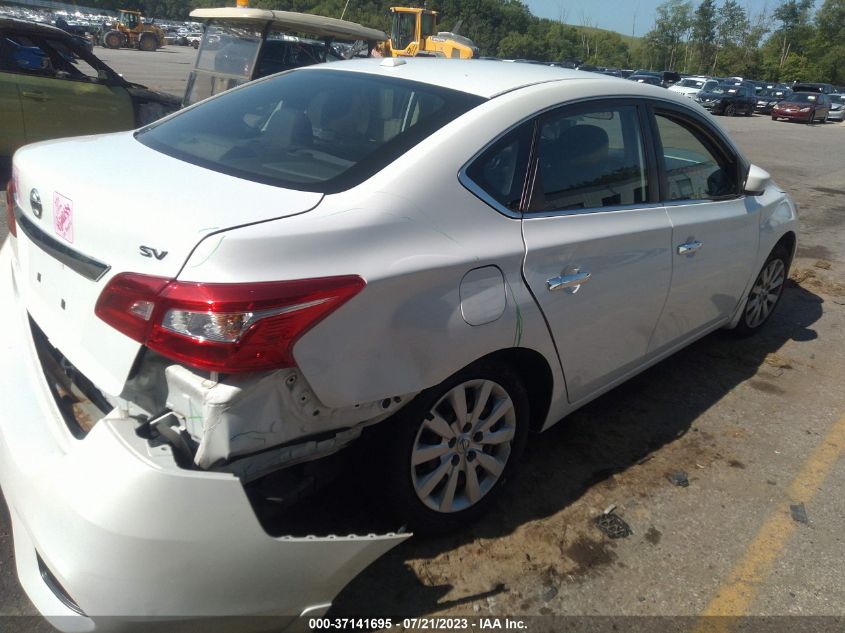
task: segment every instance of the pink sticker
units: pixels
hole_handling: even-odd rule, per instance
[[[69,242],[73,244],[73,204],[71,200],[54,191],[53,198],[53,213],[55,232]]]

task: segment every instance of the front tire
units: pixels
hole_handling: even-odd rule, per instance
[[[786,248],[779,246],[774,249],[767,259],[757,277],[748,295],[741,319],[734,331],[738,336],[746,336],[756,333],[767,322],[780,300],[788,275],[790,260],[790,256]]]
[[[736,106],[733,104],[729,104],[725,106],[724,111],[724,115],[727,116],[732,117],[736,115]]]
[[[419,533],[435,534],[453,531],[475,520],[487,509],[516,468],[527,441],[529,418],[529,405],[526,392],[518,377],[505,365],[494,362],[479,362],[458,373],[437,386],[424,391],[391,419],[380,424],[386,457],[383,477],[389,502],[397,518]]]
[[[139,49],[146,52],[152,52],[156,51],[157,47],[157,41],[155,37],[151,35],[143,35],[139,41]]]

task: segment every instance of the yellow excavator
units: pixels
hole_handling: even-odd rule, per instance
[[[406,7],[391,7],[391,24],[390,39],[381,44],[380,51],[385,56],[424,56],[468,59],[478,56],[478,49],[472,40],[454,33],[437,31],[437,12],[429,9]]]

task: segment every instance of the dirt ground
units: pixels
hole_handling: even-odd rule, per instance
[[[412,539],[374,564],[346,588],[329,614],[335,616],[526,615],[697,616],[716,600],[766,520],[791,500],[792,482],[803,469],[814,469],[813,450],[832,439],[831,430],[845,412],[845,241],[845,158],[839,150],[845,142],[845,125],[807,126],[774,122],[759,116],[720,120],[750,159],[768,170],[799,204],[801,216],[800,246],[781,305],[763,334],[739,341],[723,331],[710,335],[567,418],[530,442],[523,469],[487,518],[464,534],[440,539]],[[840,529],[845,498],[845,468],[840,451],[827,477],[804,505],[810,520],[790,535],[776,533],[777,555],[753,582],[753,594],[744,614],[845,616],[845,550]],[[634,532],[628,538],[610,539],[593,524],[596,517],[612,506]],[[679,470],[687,474],[688,487],[673,486],[669,477]]]
[[[845,616],[845,549],[841,527],[845,496],[843,413],[845,409],[845,157],[845,123],[810,126],[773,122],[766,117],[719,119],[750,159],[764,168],[797,200],[801,216],[800,246],[782,302],[763,333],[740,341],[723,332],[710,335],[584,408],[529,443],[523,467],[487,517],[463,534],[441,538],[413,538],[369,567],[339,595],[329,617],[599,615],[697,616],[701,614]],[[379,513],[379,491],[350,479],[320,496],[311,508],[311,518],[352,530],[385,527]],[[0,517],[0,615],[34,613],[15,581],[8,523]],[[595,518],[611,506],[633,531],[627,538],[610,539],[594,525]],[[121,69],[120,58],[139,60],[137,51],[122,51],[109,62],[133,81],[146,81]],[[787,507],[802,502],[808,522],[794,522]],[[680,470],[687,475],[688,487],[673,485],[669,478]],[[190,53],[184,50],[170,57],[186,58]]]

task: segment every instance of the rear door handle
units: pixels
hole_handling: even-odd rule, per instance
[[[47,101],[52,99],[45,93],[40,91],[22,91],[21,93],[22,97],[42,102]]]
[[[689,242],[685,243],[678,246],[677,249],[678,254],[683,255],[688,254],[692,254],[699,250],[703,246],[702,242],[696,240]]]
[[[576,292],[578,287],[587,282],[591,277],[591,273],[586,271],[582,272],[577,270],[572,274],[555,277],[547,280],[547,287],[548,291],[552,292],[567,288],[575,288]]]

